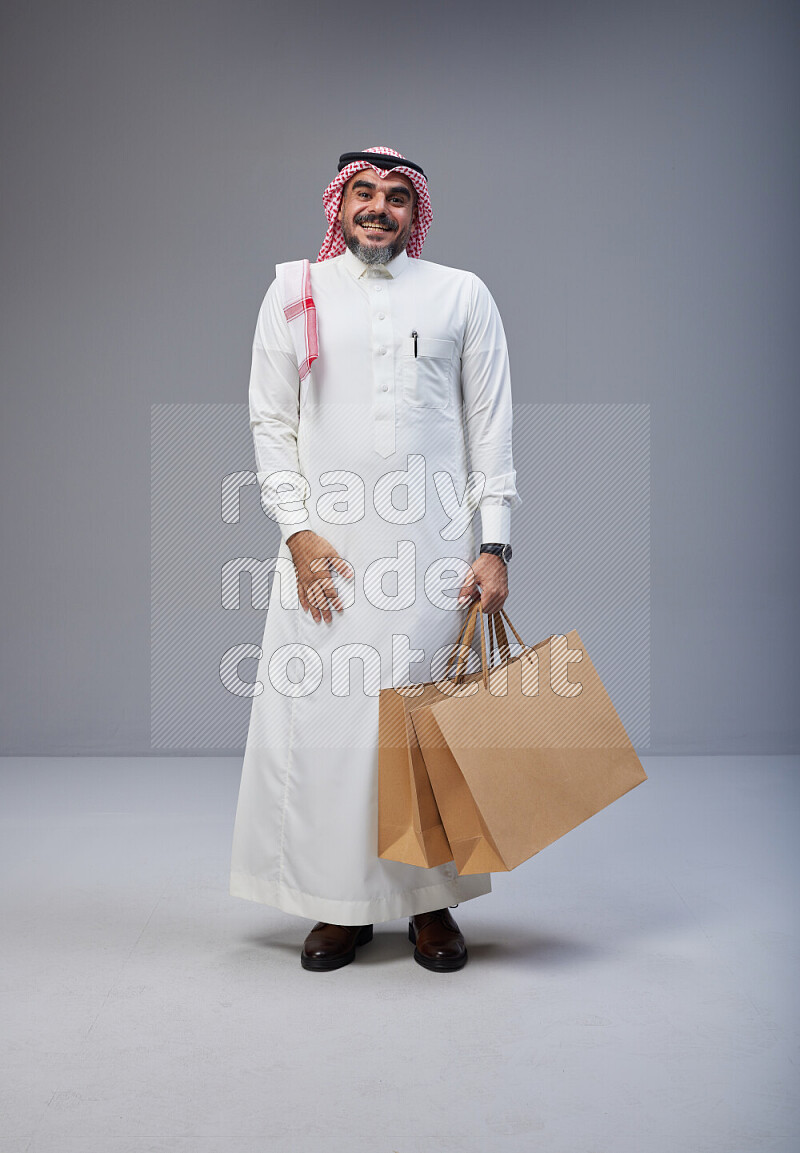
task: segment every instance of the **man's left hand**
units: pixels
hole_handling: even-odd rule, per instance
[[[458,601],[460,605],[471,604],[480,598],[482,612],[487,613],[499,612],[509,595],[507,567],[501,558],[491,553],[481,553],[471,566],[471,572],[467,575],[460,591]]]

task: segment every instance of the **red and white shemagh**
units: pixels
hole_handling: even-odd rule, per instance
[[[346,250],[346,243],[337,217],[345,184],[357,171],[372,167],[381,179],[387,178],[391,172],[399,172],[408,177],[417,192],[416,218],[412,226],[406,250],[409,257],[419,258],[423,244],[433,218],[427,183],[421,173],[402,165],[387,170],[359,159],[347,165],[328,186],[323,196],[323,202],[329,226],[318,258],[319,262],[341,255]],[[281,299],[298,360],[300,382],[304,380],[319,355],[319,348],[316,311],[311,291],[310,261],[304,260],[279,265]],[[405,159],[400,153],[392,149],[378,146],[363,151]]]
[[[307,376],[314,361],[318,358],[319,352],[316,311],[311,290],[310,262],[306,259],[279,265],[277,269],[282,307],[287,320],[292,340],[298,360],[300,382]]]

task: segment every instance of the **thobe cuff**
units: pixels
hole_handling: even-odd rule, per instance
[[[511,540],[510,534],[511,510],[507,505],[486,505],[480,507],[482,530],[480,543],[487,543],[510,544]]]

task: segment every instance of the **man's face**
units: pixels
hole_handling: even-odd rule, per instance
[[[406,248],[414,220],[416,192],[410,180],[402,174],[389,173],[387,179],[381,179],[373,169],[367,168],[356,173],[345,185],[338,217],[347,246],[365,264],[385,264]]]

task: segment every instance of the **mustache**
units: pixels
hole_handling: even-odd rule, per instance
[[[397,224],[388,217],[376,217],[365,214],[359,214],[354,217],[354,222],[356,225],[373,224],[378,225],[389,231],[397,231]]]

